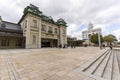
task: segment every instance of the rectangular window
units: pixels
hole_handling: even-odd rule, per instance
[[[5,38],[6,39],[2,39],[1,42],[1,46],[9,46],[9,39]]]
[[[15,44],[16,42],[15,46],[22,46],[22,40],[20,38],[16,38],[18,39],[15,39]]]
[[[43,25],[42,26],[41,31],[46,31],[46,25],[41,24]]]
[[[6,46],[6,41],[7,40],[3,39],[1,41],[1,46]]]
[[[33,27],[37,27],[37,20],[33,20]]]
[[[25,28],[27,28],[27,19],[25,22]]]
[[[22,27],[24,28],[24,22]]]
[[[55,28],[55,33],[57,33],[57,28]]]
[[[36,37],[37,36],[33,35],[33,39],[32,44],[36,44]]]
[[[52,27],[49,27],[48,33],[53,33],[53,31]]]
[[[64,28],[63,30],[63,34],[65,34],[66,33]]]

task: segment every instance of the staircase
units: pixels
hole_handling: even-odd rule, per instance
[[[86,75],[95,79],[96,80],[120,80],[120,70],[119,65],[120,57],[117,56],[118,52],[120,55],[120,51],[112,50],[107,50],[105,51],[101,54],[95,58],[94,58],[90,60],[86,63],[81,66],[81,73],[85,74]]]

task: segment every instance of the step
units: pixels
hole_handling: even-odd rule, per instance
[[[100,52],[100,54],[91,59],[87,62],[82,65],[81,68],[83,68],[82,71],[84,72],[85,71],[93,64],[100,58],[101,58],[101,56],[105,55],[105,53],[109,52],[109,50],[105,50],[105,51]]]
[[[112,80],[119,80],[120,79],[120,75],[118,62],[116,53],[118,52],[116,51],[114,51],[114,58],[113,71]]]
[[[113,65],[114,55],[112,50],[112,52],[110,58],[104,71],[102,76],[100,76],[106,79],[111,80],[112,78]]]
[[[101,64],[104,59],[105,59],[109,52],[107,52],[97,60],[87,69],[86,70],[85,72],[88,74],[92,74],[97,67]]]
[[[120,51],[117,51],[117,55],[116,53],[118,62],[118,64],[120,70]],[[120,72],[120,71],[119,71],[119,72]]]
[[[93,75],[101,77],[103,73],[105,68],[106,68],[107,65],[106,65],[108,62],[111,54],[111,50],[103,61],[97,68],[93,73]]]

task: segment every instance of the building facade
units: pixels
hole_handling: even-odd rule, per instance
[[[102,29],[100,28],[96,28],[95,30],[93,24],[90,22],[88,26],[88,30],[82,31],[82,36],[83,40],[89,43],[91,42],[90,39],[91,39],[91,35],[96,34],[96,33],[101,34],[102,33]]]
[[[83,40],[78,40],[76,39],[78,38],[69,36],[67,37],[67,41],[68,45],[67,43],[68,47],[75,46],[82,46]]]
[[[43,14],[38,8],[38,7],[35,6],[31,4],[25,8],[23,13],[24,13],[22,17],[18,23],[19,24],[15,24],[18,26],[17,29],[19,26],[19,31],[21,31],[21,36],[26,39],[21,39],[25,42],[21,44],[24,44],[25,49],[26,48],[34,48],[49,47],[58,47],[60,44],[63,48],[64,45],[67,45],[67,37],[66,32],[67,26],[65,21],[61,18],[56,21],[58,22],[56,22],[51,18],[53,17],[49,17]],[[0,39],[2,39],[1,37]]]
[[[25,36],[24,38],[23,33],[21,29],[20,25],[13,23],[5,21],[4,22],[0,16],[0,48],[25,48]]]

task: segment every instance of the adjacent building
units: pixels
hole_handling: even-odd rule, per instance
[[[67,37],[67,41],[68,45],[67,43],[68,47],[75,45],[73,46],[82,46],[83,40],[78,40],[76,39],[78,38],[69,36]]]
[[[58,47],[60,44],[63,48],[64,45],[67,45],[67,37],[66,32],[67,28],[66,22],[61,18],[59,19],[55,22],[52,18],[51,16],[47,16],[42,13],[39,9],[39,8],[34,5],[31,4],[25,8],[23,13],[24,13],[22,17],[18,23],[18,24],[13,23],[4,21],[0,18],[0,48],[33,48],[50,47]]]
[[[100,28],[95,28],[94,30],[94,27],[92,23],[90,22],[88,26],[88,30],[82,31],[82,36],[83,40],[89,43],[91,42],[90,39],[91,39],[91,35],[98,33],[99,34],[100,33],[101,34],[102,33],[102,29]]]
[[[0,16],[0,48],[24,48],[25,46],[25,37],[23,36],[23,32],[20,25],[13,23],[5,21],[4,22]]]

